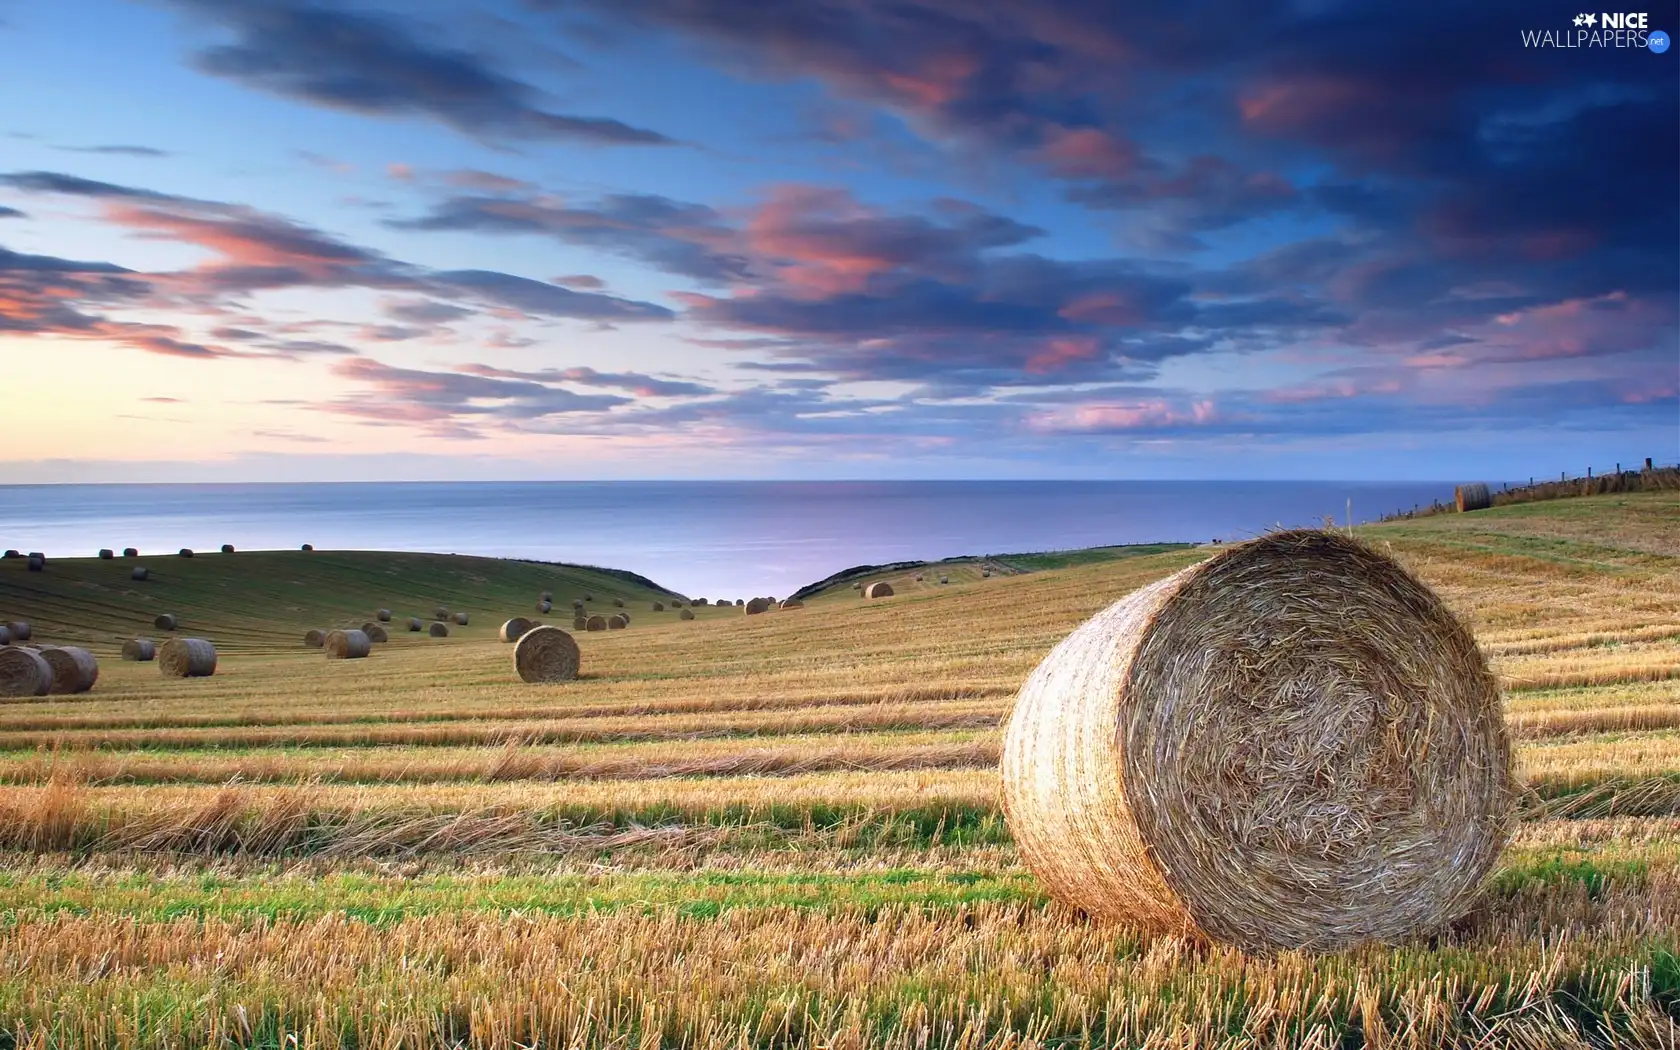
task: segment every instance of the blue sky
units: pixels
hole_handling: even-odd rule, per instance
[[[1081,0],[821,0],[777,6],[679,0],[544,0],[466,5],[233,0],[119,3],[19,4],[4,13],[0,166],[0,357],[42,397],[14,384],[0,426],[0,482],[283,478],[1034,477],[1517,478],[1680,454],[1680,56],[1637,46],[1523,47],[1523,30],[1574,31],[1575,9],[1514,2],[1407,9],[1321,2],[1125,6]],[[1650,28],[1680,28],[1673,3],[1648,13]]]

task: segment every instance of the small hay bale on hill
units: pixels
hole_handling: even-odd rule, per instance
[[[518,638],[532,628],[532,623],[529,619],[521,617],[514,617],[503,623],[498,632],[499,639],[503,642],[510,643],[517,642]]]
[[[327,659],[358,659],[367,657],[371,651],[371,640],[367,634],[360,630],[334,630],[326,635],[323,646]]]
[[[782,610],[792,610],[804,608],[804,601],[794,598],[788,598],[779,603],[778,608]]]
[[[553,598],[552,592],[548,591],[543,591],[539,596],[539,601],[552,602]]]
[[[20,552],[16,549],[8,549],[2,554],[0,554],[0,560],[12,560],[21,557]]]
[[[124,643],[121,652],[121,657],[124,661],[139,662],[150,662],[156,657],[156,645],[150,639],[140,638],[135,638]]]
[[[388,609],[381,608],[376,611],[376,620],[380,622],[389,623],[392,619],[392,612]]]
[[[655,600],[651,605],[651,611],[656,612],[661,612],[665,610],[665,607],[663,603]]]
[[[690,602],[691,606],[700,607],[706,607],[709,603],[709,599],[703,597],[694,599]]]
[[[862,590],[863,586],[862,582],[861,581],[855,582],[851,585],[852,589],[857,590]]]
[[[424,628],[424,623],[420,617],[410,617],[407,622],[409,632],[421,632]]]
[[[44,571],[45,563],[44,556],[39,554],[30,554],[26,562],[27,571],[38,573]]]
[[[587,629],[587,616],[579,615],[573,618],[572,624],[574,631],[583,631]]]
[[[41,654],[53,671],[53,682],[49,693],[60,695],[77,694],[89,691],[98,680],[98,663],[93,654],[84,648],[67,646],[55,646],[42,649]]]
[[[163,613],[154,618],[154,627],[163,631],[173,631],[177,629],[178,625],[178,620],[173,614]]]
[[[362,630],[369,638],[372,643],[387,643],[389,640],[389,633],[383,626],[377,623],[370,623],[363,626]]]
[[[691,609],[685,608],[679,611],[679,618],[682,620],[694,620],[695,616]]]
[[[585,626],[585,630],[590,632],[603,631],[608,629],[607,619],[599,614],[588,616]]]
[[[33,649],[16,646],[0,647],[0,697],[28,697],[48,695],[54,680],[53,671],[41,654]]]
[[[552,602],[545,600],[537,602],[537,611],[541,614],[546,614],[552,611]]]
[[[628,618],[622,614],[615,614],[607,620],[607,626],[609,630],[619,630],[627,628],[629,624]]]
[[[544,626],[532,629],[521,636],[515,646],[514,653],[515,669],[522,681],[529,683],[559,682],[577,678],[581,656],[579,647],[571,635],[557,627]]]
[[[593,594],[585,594],[584,599],[585,602],[592,602],[595,600]]]
[[[123,558],[133,558],[139,555],[137,548],[132,547],[128,547],[123,550]]]
[[[1485,483],[1470,483],[1455,487],[1455,504],[1458,511],[1464,512],[1491,508],[1491,495]]]
[[[439,621],[444,621],[450,619],[450,611],[445,607],[439,606],[434,611],[434,615],[433,619]]]
[[[1006,818],[1022,856],[1053,896],[1098,918],[1237,946],[1246,951],[1329,951],[1410,937],[1460,915],[1495,862],[1509,832],[1516,789],[1498,686],[1471,634],[1430,590],[1393,560],[1342,534],[1295,529],[1243,544],[1130,594],[1091,619],[1056,646],[1024,683],[1006,730],[1001,767]]]
[[[745,604],[745,600],[737,598],[733,604],[737,607],[743,607]]]
[[[469,626],[470,618],[468,613],[459,611],[454,614],[453,619],[455,624],[459,626]]]
[[[444,622],[433,622],[429,628],[429,636],[436,638],[448,637],[449,633],[449,628]]]
[[[746,615],[754,615],[761,614],[767,611],[771,608],[771,604],[767,599],[761,598],[755,598],[745,604],[744,611]]]
[[[235,553],[235,547],[230,544],[223,544],[220,549],[222,554],[230,554]]]
[[[617,608],[625,608],[625,603],[623,599],[616,596],[612,601],[612,604]]]
[[[30,641],[32,635],[32,625],[26,621],[11,621],[7,625],[13,644]]]
[[[312,544],[306,543],[301,545],[300,550],[304,552],[312,552],[314,549]]]
[[[944,585],[949,585],[949,580],[948,576],[941,575],[939,579],[939,584]]]
[[[317,648],[322,648],[325,642],[326,632],[318,629],[311,629],[304,634],[304,643],[306,647]]]
[[[893,596],[894,591],[890,584],[884,581],[871,583],[864,591],[864,597],[871,599]]]
[[[914,578],[915,582],[923,582],[925,578],[923,574],[917,574]]]
[[[582,610],[584,607],[584,601],[580,598],[572,600],[572,607],[576,610]]]
[[[213,675],[217,667],[217,655],[213,644],[202,638],[174,638],[166,642],[158,651],[157,661],[163,675],[171,677],[208,677]]]
[[[178,552],[178,556],[184,558],[190,558],[194,557],[194,552],[189,548],[181,548]]]
[[[116,557],[113,549],[105,548],[101,548],[98,553],[99,560],[112,560]]]
[[[149,580],[149,568],[141,566],[136,566],[131,571],[131,580],[138,582],[145,582]]]

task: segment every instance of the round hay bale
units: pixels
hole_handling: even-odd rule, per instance
[[[131,571],[131,580],[138,582],[144,582],[149,580],[149,568],[141,566],[136,566]]]
[[[235,547],[230,544],[223,544],[220,549],[222,554],[230,554],[235,553]]]
[[[894,591],[890,584],[883,581],[870,584],[864,591],[864,597],[871,599],[893,596]]]
[[[684,607],[684,603],[679,600],[672,600],[670,603],[670,607],[674,610],[679,610]]]
[[[389,640],[389,635],[386,629],[382,626],[376,623],[364,624],[362,629],[364,634],[368,636],[371,642],[376,643],[387,643]]]
[[[1001,766],[1006,817],[1023,857],[1055,897],[1099,917],[1263,951],[1294,949],[1326,951],[1407,937],[1460,914],[1507,839],[1515,788],[1498,687],[1470,633],[1424,585],[1395,562],[1345,535],[1297,529],[1243,544],[1131,594],[1089,620],[1056,646],[1024,683],[1006,730]]]
[[[439,621],[447,621],[450,617],[450,612],[446,607],[439,606],[434,611],[434,615],[433,619]]]
[[[322,648],[325,642],[326,632],[318,629],[311,629],[305,633],[304,640],[305,647],[318,648]]]
[[[10,644],[11,640],[10,629],[3,624],[0,624],[0,645]]]
[[[587,616],[579,615],[574,617],[572,624],[574,630],[579,631],[583,631],[587,629]]]
[[[455,612],[453,619],[456,625],[461,626],[465,626],[469,625],[469,614],[465,612]]]
[[[8,629],[13,643],[28,642],[32,636],[32,626],[26,621],[14,621],[7,624]]]
[[[651,604],[651,611],[656,612],[663,612],[665,609],[664,603],[656,601]]]
[[[607,619],[597,614],[587,617],[585,625],[585,630],[590,632],[603,631],[608,629],[608,624]]]
[[[737,598],[733,604],[737,607],[743,607],[745,604],[745,600]]]
[[[1458,511],[1464,512],[1491,508],[1491,495],[1487,485],[1483,483],[1470,483],[1455,487],[1455,504]]]
[[[93,654],[82,647],[56,646],[42,649],[41,654],[53,672],[53,680],[50,693],[59,695],[84,693],[90,690],[98,679],[98,663]]]
[[[430,636],[436,638],[447,637],[449,634],[449,628],[444,622],[435,622],[430,625],[429,632]]]
[[[214,646],[207,640],[199,638],[172,638],[158,650],[157,661],[163,674],[170,677],[206,677],[214,675],[217,666],[217,655]]]
[[[582,610],[584,607],[584,602],[581,598],[572,600],[572,607],[576,610]]]
[[[800,609],[804,607],[804,601],[793,598],[789,598],[780,602],[778,608],[782,610],[789,610]]]
[[[694,599],[690,602],[691,606],[704,607],[709,604],[709,600],[703,597]]]
[[[613,606],[617,608],[625,608],[625,601],[621,598],[615,597],[612,601]]]
[[[695,616],[691,609],[685,608],[679,612],[679,618],[682,620],[694,620]]]
[[[764,598],[754,598],[745,604],[744,609],[746,615],[755,615],[763,613],[769,610],[772,606],[771,602]]]
[[[592,602],[595,600],[593,594],[585,594],[584,599],[585,602]]]
[[[627,617],[621,614],[615,614],[607,620],[607,628],[610,630],[617,630],[626,629],[629,625],[629,621]]]
[[[123,558],[133,558],[139,555],[137,548],[132,547],[128,547],[123,550]]]
[[[516,671],[524,682],[533,683],[567,681],[576,678],[580,662],[580,649],[571,635],[557,627],[535,627],[521,636],[515,646],[514,659]]]
[[[362,630],[334,630],[325,636],[323,647],[327,659],[358,659],[367,657],[371,651],[371,638]]]
[[[553,598],[552,592],[548,591],[543,591],[539,596],[539,601],[552,602]]]
[[[181,548],[178,552],[178,556],[184,558],[190,558],[194,557],[194,552],[188,548]]]
[[[536,609],[539,613],[544,614],[551,612],[552,608],[551,602],[546,600],[542,600],[537,603]]]
[[[510,643],[515,642],[526,632],[532,628],[532,622],[528,619],[521,617],[514,617],[507,621],[499,628],[498,635],[500,641]]]
[[[27,697],[48,695],[54,680],[53,671],[41,654],[33,649],[16,646],[0,647],[0,697]]]
[[[98,553],[99,560],[113,560],[115,556],[114,550],[107,548],[101,548]]]
[[[948,576],[941,576],[938,582],[942,585],[949,585],[949,580]]]
[[[158,630],[167,631],[172,631],[178,628],[178,619],[172,614],[165,613],[157,616],[154,620],[154,625]]]
[[[8,549],[2,554],[0,554],[0,560],[10,560],[19,558],[21,555],[17,549]]]
[[[923,574],[917,574],[914,578],[915,582],[923,582],[925,578]]]
[[[419,617],[412,617],[408,619],[408,630],[411,632],[418,632],[424,630],[424,623]]]
[[[150,662],[156,657],[156,646],[150,639],[136,638],[125,642],[121,651],[121,657],[124,661],[141,662]]]
[[[314,549],[312,544],[306,543],[301,545],[300,550],[304,552],[312,552]]]
[[[861,581],[855,582],[851,585],[852,589],[857,590],[862,590],[863,586],[862,582]]]
[[[37,554],[32,554],[28,556],[26,567],[28,572],[43,572],[45,564],[44,556]]]
[[[388,609],[381,608],[376,611],[376,620],[380,622],[389,623],[392,619],[392,612]]]

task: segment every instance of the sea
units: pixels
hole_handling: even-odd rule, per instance
[[[217,549],[226,542],[240,549],[366,549],[444,552],[598,565],[637,572],[676,592],[692,596],[783,595],[849,567],[865,564],[1169,541],[1239,540],[1278,527],[1322,524],[1324,517],[1360,522],[1453,496],[1447,482],[1207,481],[997,481],[714,481],[172,484],[0,486],[0,548],[43,551],[50,557],[92,556],[101,547],[137,547],[143,553]]]

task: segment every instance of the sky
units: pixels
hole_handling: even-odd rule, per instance
[[[0,16],[0,482],[698,478],[1522,478],[1680,456],[1680,55],[1648,45],[1654,31],[1680,32],[1675,2],[1639,11],[1646,29],[1613,33],[1575,8],[1525,0],[1417,5],[1251,0],[1135,5],[1095,0],[487,0],[477,3],[272,0],[22,0]]]

